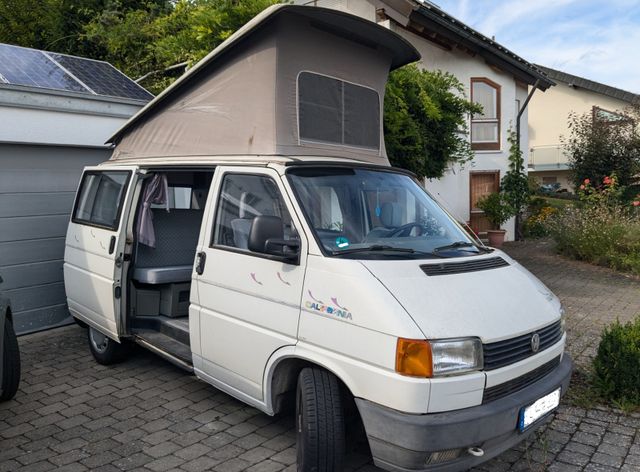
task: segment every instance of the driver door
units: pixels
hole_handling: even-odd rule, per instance
[[[135,185],[138,179],[138,168],[134,166],[119,166],[115,168],[95,167],[85,168],[77,194],[65,241],[64,276],[68,307],[72,315],[88,324],[114,340],[119,340],[119,335],[123,333],[120,317],[124,259],[126,239],[126,231]]]
[[[192,299],[192,313],[198,316],[199,336],[192,344],[196,373],[218,387],[246,400],[250,398],[262,400],[262,380],[267,362],[272,353],[283,346],[296,344],[301,296],[306,263],[307,242],[297,231],[300,226],[277,173],[271,169],[247,168],[219,168],[212,192],[218,198],[210,198],[207,209],[208,225],[197,258],[194,284],[197,288],[197,301]],[[248,239],[254,217],[260,215],[276,216],[282,219],[285,239],[299,239],[301,250],[300,261],[289,263],[276,260],[267,255],[251,251],[248,247]]]

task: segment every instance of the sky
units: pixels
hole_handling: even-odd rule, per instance
[[[629,91],[640,94],[640,0],[432,0],[440,8],[488,37],[495,36],[496,41],[528,61]]]

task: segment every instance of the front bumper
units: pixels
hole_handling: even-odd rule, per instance
[[[571,356],[565,353],[559,366],[540,380],[520,390],[493,402],[465,409],[432,414],[419,415],[403,413],[359,398],[355,400],[364,424],[375,464],[384,469],[394,471],[457,471],[464,470],[491,459],[525,439],[551,415],[547,415],[523,432],[517,430],[519,410],[561,386],[561,396],[567,392],[572,370]],[[483,449],[484,453],[480,458],[464,452],[458,457],[450,461],[433,464],[426,464],[432,452],[475,447]]]

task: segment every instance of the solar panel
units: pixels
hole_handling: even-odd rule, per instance
[[[87,89],[75,80],[48,58],[40,51],[0,44],[0,73],[7,83],[13,84],[88,93]]]
[[[50,53],[50,56],[88,87],[99,95],[122,97],[143,100],[149,100],[154,97],[143,88],[106,62],[91,60],[72,56]]]
[[[152,95],[125,75],[106,62],[47,52],[4,44],[0,44],[0,83],[76,92],[92,95],[126,98],[148,101],[154,97]]]

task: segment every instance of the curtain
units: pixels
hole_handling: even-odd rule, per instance
[[[153,223],[153,212],[151,208],[151,204],[166,205],[166,211],[169,212],[168,191],[168,182],[165,174],[155,174],[147,184],[144,191],[141,211],[138,219],[137,232],[138,242],[155,249],[156,243],[155,233]]]

